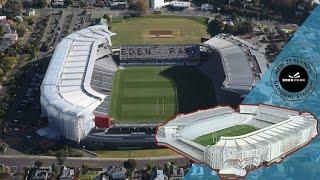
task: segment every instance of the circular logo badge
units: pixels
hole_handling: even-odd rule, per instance
[[[283,59],[276,62],[271,73],[271,80],[272,86],[276,94],[277,94],[284,99],[293,101],[300,100],[306,97],[312,93],[316,87],[317,78],[315,69],[307,58],[295,57],[290,57]]]

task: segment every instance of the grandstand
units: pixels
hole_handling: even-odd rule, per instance
[[[199,162],[205,163],[214,169],[219,170],[219,175],[231,175],[244,176],[246,171],[257,167],[266,163],[271,163],[280,159],[308,143],[318,134],[317,129],[317,121],[314,116],[308,113],[300,113],[296,111],[265,105],[240,105],[238,112],[229,107],[219,107],[212,109],[204,110],[189,114],[180,115],[165,124],[158,127],[156,138],[159,145],[166,145]],[[212,134],[212,138],[207,138],[209,142],[203,142],[198,145],[199,137]],[[230,134],[230,129],[241,127],[243,131],[234,131],[239,135]]]
[[[135,45],[126,45],[120,47],[120,65],[157,65],[161,64],[166,65],[196,65],[200,63],[201,56],[200,51],[199,45],[145,45],[141,46]]]
[[[224,34],[220,34],[216,36],[203,43],[203,46],[207,47],[214,50],[218,54],[221,59],[226,77],[223,84],[224,89],[233,92],[241,94],[247,94],[255,84],[260,77],[266,70],[266,63],[267,61],[265,57],[261,52],[257,51],[255,47],[247,42],[239,39],[233,36]],[[216,62],[216,59],[209,58],[206,64],[205,63],[202,67],[209,75],[214,74],[213,70]]]
[[[50,127],[58,131],[66,138],[73,141],[78,142],[89,133],[94,126],[95,113],[102,113],[107,116],[108,103],[110,98],[110,92],[112,80],[111,79],[117,68],[112,59],[109,47],[111,44],[110,36],[115,34],[111,33],[105,25],[98,25],[89,27],[73,33],[64,38],[57,46],[54,52],[46,74],[41,86],[41,107],[43,115],[48,117]],[[106,83],[103,81],[109,79]]]

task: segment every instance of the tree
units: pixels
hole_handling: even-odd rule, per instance
[[[49,3],[48,0],[39,0],[38,5],[41,9],[42,8],[47,7]]]
[[[210,35],[214,36],[222,32],[223,27],[223,23],[218,19],[213,19],[215,20],[211,20],[208,25],[208,31],[210,34]]]
[[[0,36],[3,36],[5,34],[5,30],[3,26],[0,26]]]
[[[29,17],[24,17],[24,20],[28,22],[28,26],[29,24],[30,26],[34,24],[35,24],[35,17],[31,17],[33,16]]]
[[[81,172],[83,174],[87,174],[89,169],[89,167],[87,163],[83,163],[82,165]]]
[[[38,160],[37,161],[36,160],[34,164],[37,169],[41,167],[43,164],[43,162]]]
[[[11,67],[17,63],[17,58],[13,56],[6,56],[6,58],[5,56],[3,60],[4,66],[4,68],[7,69],[11,69]]]
[[[136,160],[134,159],[129,159],[123,163],[123,167],[130,170],[134,170],[136,168],[137,164]]]
[[[26,28],[22,26],[18,26],[17,25],[16,30],[18,34],[18,37],[23,37],[26,32]]]
[[[171,172],[171,164],[170,163],[166,163],[164,166],[164,174],[167,174],[165,175],[170,176]]]
[[[23,7],[20,0],[8,0],[5,5],[3,9],[4,13],[10,18],[12,18],[18,15],[21,15]]]
[[[65,0],[65,4],[66,6],[73,5],[74,1],[75,0]]]
[[[56,158],[58,162],[58,166],[59,164],[60,166],[64,164],[66,156],[67,155],[63,152],[65,151],[60,151],[56,153]]]
[[[104,14],[103,18],[106,19],[108,24],[111,24],[112,19],[111,19],[110,15],[106,14]]]
[[[145,14],[148,8],[148,6],[145,0],[138,0],[138,1],[134,3],[132,9],[133,7],[133,10],[137,11],[140,16]]]
[[[123,162],[123,167],[127,169],[127,171],[126,175],[129,176],[130,176],[135,168],[136,168],[137,164],[136,160],[134,159],[128,159],[127,161]]]
[[[60,169],[58,165],[57,167],[57,165],[53,163],[51,166],[52,171],[54,176],[57,177],[58,177],[59,173],[60,175]]]

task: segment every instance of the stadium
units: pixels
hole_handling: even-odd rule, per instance
[[[225,176],[237,175],[238,176],[245,176],[247,171],[258,167],[262,165],[266,165],[279,161],[289,154],[309,143],[317,134],[317,121],[314,116],[309,113],[295,111],[278,107],[266,105],[240,105],[237,111],[229,107],[218,107],[211,109],[198,111],[194,113],[179,115],[165,124],[159,126],[156,137],[158,144],[168,146],[198,162],[203,162],[219,172],[220,175]]]
[[[107,25],[95,25],[73,33],[65,37],[56,47],[41,86],[41,105],[42,115],[48,118],[50,128],[56,131],[62,136],[69,140],[77,143],[84,142],[95,145],[101,148],[122,146],[155,147],[154,137],[157,125],[179,113],[188,113],[222,104],[238,105],[242,98],[254,85],[266,68],[264,55],[252,45],[238,38],[225,34],[221,34],[198,44],[160,45],[121,45],[119,49],[112,49],[111,36],[117,35],[109,31]]]

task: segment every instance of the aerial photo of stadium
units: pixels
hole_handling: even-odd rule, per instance
[[[187,38],[194,37],[178,29],[164,29],[160,27],[149,27],[149,33],[141,32],[143,35],[148,34],[151,41],[164,41],[160,44],[146,45],[146,40],[140,44],[118,44],[112,47],[112,39],[117,41],[116,34],[110,31],[106,25],[95,25],[75,32],[63,38],[55,50],[41,86],[41,105],[42,115],[48,118],[50,128],[72,142],[85,144],[100,148],[116,148],[120,146],[131,147],[156,147],[155,138],[156,126],[181,113],[188,113],[222,104],[228,104],[235,107],[240,103],[242,99],[251,89],[266,69],[266,60],[264,54],[258,51],[255,46],[234,36],[222,34],[200,41],[201,37],[196,41],[181,41],[169,38],[178,36]],[[116,30],[122,25],[114,25]],[[193,20],[186,19],[186,24]],[[197,34],[201,35],[202,31]]]
[[[266,105],[240,105],[237,111],[229,107],[218,107],[206,110],[201,110],[194,113],[178,115],[173,119],[164,124],[159,126],[156,136],[158,144],[170,147],[198,162],[205,163],[217,171],[223,176],[245,176],[248,171],[263,165],[267,165],[272,163],[281,161],[285,156],[293,152],[307,144],[318,134],[317,129],[317,121],[314,116],[309,113],[295,111],[278,107]]]

